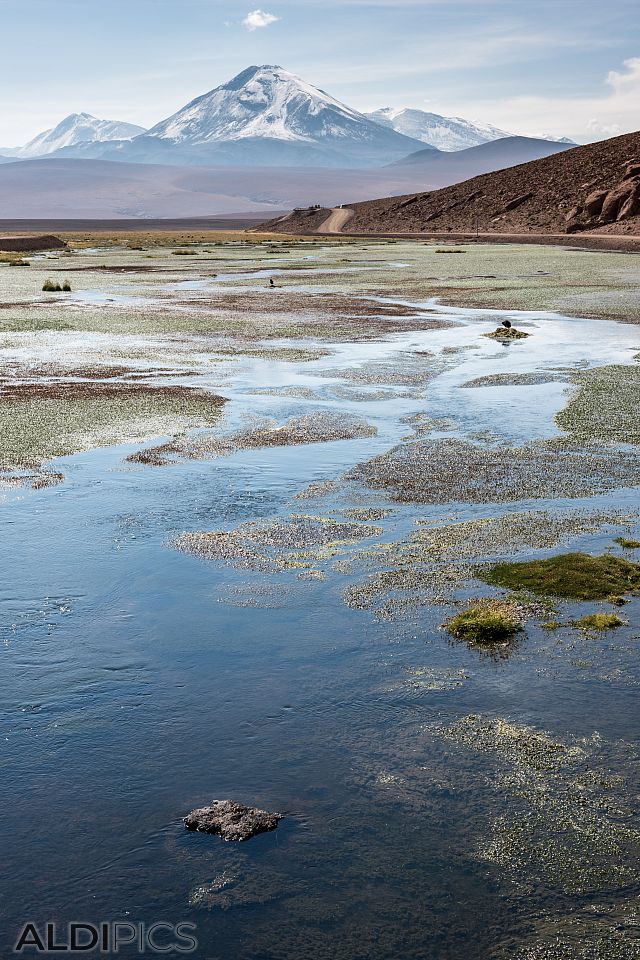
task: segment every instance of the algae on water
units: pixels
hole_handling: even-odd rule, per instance
[[[640,394],[640,366],[609,365],[591,369],[577,374],[574,379],[578,389],[565,408],[556,415],[557,424],[574,439],[582,441],[600,441],[639,444],[640,440],[639,398]]]
[[[139,384],[70,383],[17,387],[0,394],[0,468],[10,470],[22,467],[35,467],[55,457],[67,455],[95,447],[139,441],[218,421],[224,401],[218,396],[189,388],[161,387]]]

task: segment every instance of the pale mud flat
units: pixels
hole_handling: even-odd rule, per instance
[[[0,908],[8,932],[26,910],[34,919],[88,912],[98,891],[106,915],[123,910],[197,922],[201,944],[211,958],[482,958],[490,956],[539,960],[636,956],[634,905],[640,886],[637,762],[638,597],[628,596],[618,629],[587,635],[574,624],[583,614],[611,609],[611,603],[518,598],[529,614],[515,644],[484,652],[451,640],[441,625],[474,598],[506,595],[477,576],[483,564],[577,551],[640,559],[628,544],[640,535],[636,407],[640,346],[637,316],[640,275],[635,257],[542,248],[472,247],[450,257],[423,243],[252,240],[196,245],[188,257],[162,245],[141,250],[87,247],[0,271],[0,462],[4,541],[0,601],[6,695],[4,759],[10,798],[3,815],[13,889]],[[189,810],[225,797],[288,814],[275,832],[238,846],[184,833],[179,819]],[[506,344],[485,337],[506,319],[529,337]],[[40,292],[48,276],[71,281],[71,295]],[[57,868],[55,884],[36,867],[43,846]],[[42,777],[63,769],[55,796],[42,796]],[[9,813],[19,803],[30,813],[16,825]],[[37,824],[47,815],[47,837],[36,846]]]

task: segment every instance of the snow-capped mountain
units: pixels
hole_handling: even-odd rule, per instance
[[[306,160],[324,165],[353,165],[354,160],[364,164],[389,162],[415,150],[418,145],[414,139],[379,124],[279,66],[250,66],[230,81],[197,98],[173,115],[150,129],[144,138],[145,142],[160,140],[178,147],[197,147],[202,154],[204,149],[224,145],[223,157],[234,157],[235,162],[270,162],[272,155],[281,164],[287,154],[298,162]]]
[[[86,113],[70,114],[55,127],[40,134],[24,146],[7,151],[3,150],[4,154],[20,159],[33,158],[48,155],[58,150],[75,146],[82,143],[121,140],[129,140],[145,132],[144,128],[127,122],[103,120]]]
[[[476,123],[457,117],[447,117],[417,109],[396,109],[387,107],[368,114],[368,118],[395,131],[447,152],[456,151],[514,135],[491,125]]]

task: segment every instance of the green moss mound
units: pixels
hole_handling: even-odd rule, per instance
[[[616,613],[595,613],[583,617],[574,624],[583,630],[592,631],[604,631],[616,628],[622,626],[624,622]]]
[[[582,553],[568,553],[542,560],[511,563],[500,563],[479,572],[480,578],[493,585],[513,589],[526,589],[537,595],[555,596],[575,600],[602,600],[614,595],[640,592],[640,565],[611,555],[595,557]]]
[[[636,540],[637,539],[622,537],[623,536],[616,538],[615,542],[620,545],[624,549],[640,549],[640,541]]]
[[[500,602],[492,602],[474,606],[458,614],[446,623],[446,627],[451,635],[472,645],[488,646],[507,642],[513,639],[522,628],[512,604]]]

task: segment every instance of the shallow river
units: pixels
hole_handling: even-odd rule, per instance
[[[53,462],[67,482],[45,491],[3,493],[0,592],[3,802],[0,811],[5,891],[0,906],[5,957],[24,921],[184,920],[197,924],[198,956],[210,960],[367,960],[516,957],[521,946],[544,941],[551,924],[602,901],[613,911],[640,891],[633,879],[572,893],[525,864],[517,877],[477,855],[496,815],[518,816],[518,808],[492,790],[492,760],[482,753],[458,753],[430,732],[470,714],[503,717],[562,739],[602,737],[614,757],[638,735],[637,599],[624,608],[631,626],[613,639],[573,639],[570,652],[537,628],[508,659],[492,660],[446,639],[443,609],[427,605],[391,622],[345,605],[341,593],[358,576],[330,571],[326,581],[300,581],[294,571],[271,575],[223,566],[172,550],[170,540],[182,531],[231,530],[242,522],[319,509],[293,497],[311,482],[332,480],[412,433],[405,420],[419,413],[455,421],[440,428],[450,436],[488,431],[514,444],[558,434],[552,416],[567,403],[568,381],[461,389],[463,383],[489,373],[525,373],[629,361],[640,348],[638,327],[536,314],[516,316],[530,340],[504,346],[482,337],[505,315],[432,307],[457,323],[450,328],[393,334],[370,342],[332,345],[333,355],[305,364],[242,358],[224,378],[211,374],[211,386],[228,398],[227,426],[242,426],[254,412],[281,420],[320,409],[354,413],[379,429],[375,438],[241,452],[212,461],[184,461],[159,470],[124,463],[135,447],[111,447]],[[278,830],[238,845],[185,831],[181,819],[192,807],[226,796],[287,813]],[[436,374],[424,391],[376,382],[374,386],[341,380],[340,370],[422,350],[433,352]],[[500,514],[501,507],[394,505],[378,540],[399,539],[416,521]],[[638,509],[637,490],[597,497],[598,508]],[[313,390],[313,400],[271,392],[283,387]],[[611,543],[592,534],[574,541],[590,549]],[[375,394],[368,400],[334,392],[336,385]],[[420,669],[438,683],[408,683]],[[598,664],[593,670],[575,666],[580,657]],[[371,503],[389,505],[378,492]]]

